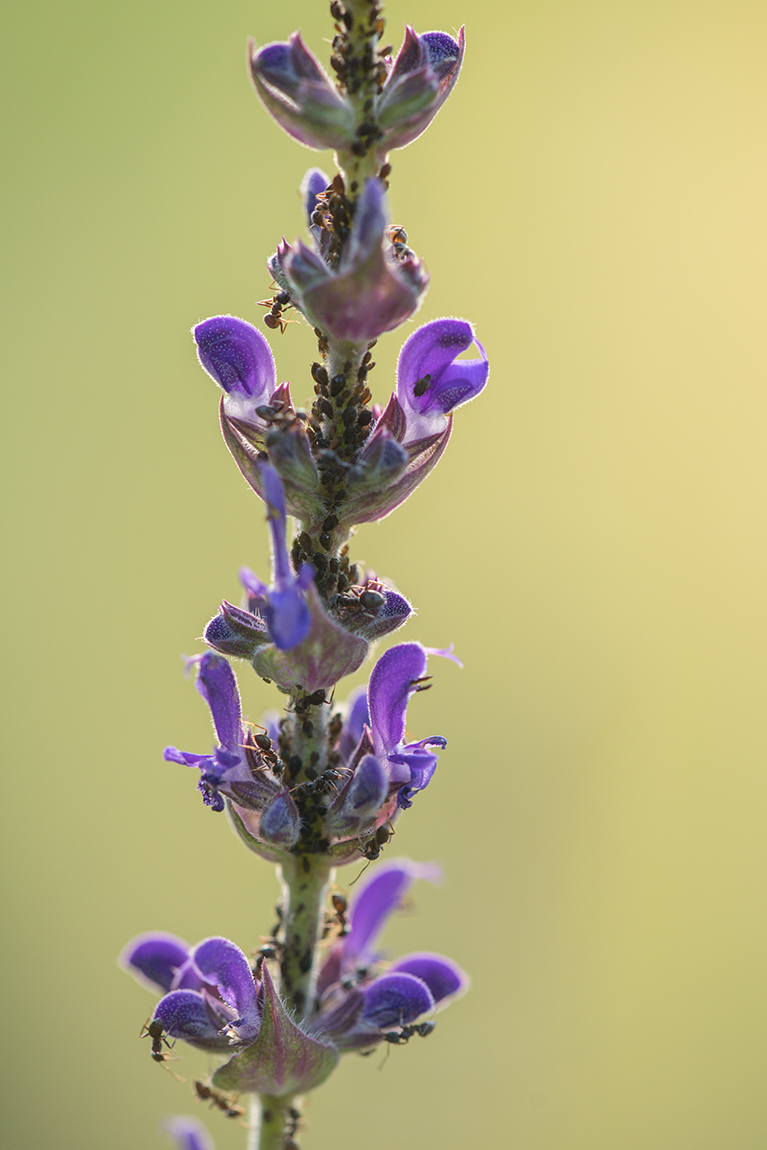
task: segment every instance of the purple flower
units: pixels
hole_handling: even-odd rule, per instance
[[[158,1019],[169,1036],[207,1050],[226,1050],[235,1042],[246,1043],[254,1041],[261,1029],[261,1016],[256,985],[246,957],[234,943],[219,937],[209,938],[182,953],[182,941],[161,933],[142,935],[127,945],[120,958],[121,965],[145,984],[149,982],[162,992],[168,990],[155,1009],[153,1018]],[[171,950],[170,941],[178,945],[174,954]]]
[[[425,648],[417,643],[403,643],[390,648],[375,664],[366,694],[355,693],[347,704],[347,714],[339,739],[338,748],[349,775],[345,784],[328,808],[324,826],[334,845],[334,852],[339,861],[348,861],[357,856],[360,842],[366,841],[377,829],[396,817],[398,811],[411,807],[413,795],[427,786],[437,766],[437,756],[429,747],[446,747],[446,740],[440,736],[431,736],[417,742],[405,743],[404,738],[407,703],[413,694],[424,688],[428,653],[449,654]]]
[[[242,816],[258,811],[258,817],[249,822],[258,836],[269,844],[282,849],[289,848],[297,841],[300,831],[300,821],[294,802],[259,751],[250,727],[242,724],[240,699],[234,674],[227,660],[218,654],[209,652],[190,661],[198,665],[197,689],[209,706],[218,738],[218,744],[209,756],[184,752],[173,746],[166,747],[164,753],[165,760],[199,768],[200,774],[199,788],[205,803],[218,813],[225,808],[224,795],[234,803]]]
[[[404,743],[407,705],[412,695],[425,688],[427,661],[427,651],[420,643],[401,643],[389,649],[378,661],[371,675],[368,691],[368,701],[373,747],[376,755],[386,766],[391,787],[397,787],[397,805],[401,808],[410,807],[412,795],[426,787],[436,770],[437,756],[428,747],[446,747],[446,740],[441,736],[432,736],[413,743]]]
[[[269,462],[261,460],[258,464],[262,479],[263,497],[268,507],[268,519],[271,536],[273,584],[267,589],[247,567],[242,569],[241,576],[247,591],[257,610],[265,619],[272,641],[282,651],[289,651],[303,642],[310,630],[311,620],[306,594],[313,581],[314,570],[310,563],[304,564],[296,575],[293,570],[288,552],[286,539],[287,523],[284,490],[280,477]]]
[[[401,859],[380,866],[356,894],[348,912],[350,931],[334,945],[320,972],[318,989],[323,1008],[314,1028],[317,1033],[327,1034],[341,1049],[369,1046],[382,1039],[385,1031],[409,1026],[423,1015],[442,1008],[467,989],[468,979],[460,967],[444,956],[421,951],[404,957],[385,970],[381,965],[377,944],[388,917],[402,902],[417,877],[434,882],[441,876],[438,868]]]
[[[471,323],[463,320],[447,318],[427,323],[414,332],[403,345],[398,361],[397,386],[349,476],[349,499],[343,510],[344,522],[359,523],[381,519],[402,503],[433,469],[447,446],[452,427],[452,411],[474,398],[484,389],[489,373],[489,363],[482,345],[476,340]],[[381,458],[387,453],[401,452],[404,461],[399,468],[393,468],[388,484],[380,480]],[[474,344],[480,349],[480,358],[467,360],[457,358]]]
[[[257,50],[253,41],[249,43],[250,70],[256,91],[267,110],[287,133],[304,145],[318,149],[348,147],[354,138],[354,112],[347,98],[339,93],[312,53],[307,48],[297,31],[291,35],[288,42],[273,42]]]
[[[464,28],[459,31],[458,42],[444,32],[432,31],[418,35],[411,26],[407,26],[404,40],[399,53],[392,66],[378,101],[378,120],[384,133],[376,149],[382,162],[390,149],[403,147],[415,140],[430,124],[457,82],[463,59],[465,47]]]
[[[333,339],[358,343],[370,341],[399,326],[415,313],[428,284],[428,274],[419,260],[408,250],[400,255],[385,239],[386,215],[383,183],[377,179],[368,179],[357,203],[353,223],[337,269],[330,268],[323,257],[299,240],[294,248],[283,242],[267,264],[276,280],[287,284],[296,303],[312,325],[319,327]]]
[[[266,964],[258,981],[241,949],[225,938],[209,938],[192,948],[172,936],[157,933],[142,935],[127,945],[120,958],[121,965],[140,980],[164,991],[171,986],[154,1009],[152,1020],[160,1023],[164,1034],[210,1052],[232,1052],[233,1056],[216,1071],[212,1081],[217,1088],[239,1092],[244,1090],[276,1095],[305,1092],[322,1083],[336,1065],[339,1052],[327,1042],[307,1034],[293,1022],[275,990]]]
[[[203,321],[193,329],[201,365],[224,391],[220,412],[222,431],[226,444],[245,479],[261,498],[266,501],[262,476],[259,466],[264,451],[268,451],[270,461],[284,482],[290,512],[310,521],[324,515],[317,493],[319,477],[304,426],[294,410],[288,383],[277,386],[274,359],[265,337],[251,325],[233,316],[219,316]]]
[[[256,408],[269,403],[276,391],[276,370],[273,356],[266,338],[249,323],[232,316],[217,316],[201,322],[192,330],[197,346],[199,359],[203,368],[224,391],[223,405],[225,413],[230,417],[263,429],[268,425],[256,413]]]
[[[164,1123],[164,1129],[176,1142],[179,1150],[214,1150],[214,1144],[206,1128],[195,1117],[185,1116],[176,1116]]]

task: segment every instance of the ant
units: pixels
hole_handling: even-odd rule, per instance
[[[163,1023],[158,1019],[153,1018],[144,1024],[140,1037],[150,1037],[152,1041],[151,1046],[151,1056],[154,1061],[160,1064],[180,1082],[184,1082],[186,1080],[177,1075],[165,1064],[169,1061],[178,1059],[171,1059],[163,1050],[163,1045],[171,1050],[175,1043],[171,1044],[165,1036]]]
[[[345,937],[349,932],[349,927],[346,918],[346,912],[348,907],[348,903],[346,897],[340,894],[334,893],[331,896],[331,901],[335,912],[336,920],[340,928],[338,937]]]
[[[262,946],[255,952],[256,960],[254,966],[250,969],[255,979],[260,981],[262,976],[262,969],[265,961],[278,958],[282,949],[282,945],[273,937],[266,940]]]
[[[290,293],[282,290],[271,299],[257,301],[258,306],[263,306],[270,309],[264,317],[265,326],[275,331],[279,326],[281,334],[285,334],[287,323],[296,321],[282,319],[282,313],[284,308],[292,306]]]
[[[408,239],[407,233],[401,225],[391,225],[387,229],[389,239],[392,246],[392,250],[395,257],[399,262],[403,262],[413,254],[407,243]]]
[[[194,1088],[197,1099],[201,1101],[211,1101],[211,1106],[220,1110],[229,1118],[241,1118],[245,1112],[244,1108],[236,1104],[236,1100],[225,1094],[208,1086],[197,1079],[194,1084]]]
[[[404,1026],[398,1031],[392,1031],[384,1032],[382,1036],[387,1043],[396,1045],[405,1044],[416,1034],[424,1038],[431,1034],[434,1030],[436,1025],[435,1021],[426,1021],[414,1025]]]

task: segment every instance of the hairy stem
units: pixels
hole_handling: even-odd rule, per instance
[[[357,198],[367,178],[378,175],[376,144],[380,134],[377,117],[377,100],[383,75],[382,66],[377,54],[377,47],[383,27],[382,8],[375,0],[344,0],[344,6],[351,20],[351,27],[345,31],[343,49],[345,66],[341,78],[355,113],[356,139],[351,149],[339,154],[339,165],[344,172],[347,194],[352,201]]]
[[[279,867],[284,892],[282,914],[283,946],[280,967],[280,993],[287,1006],[295,1011],[299,1021],[308,1018],[312,1013],[317,970],[318,944],[323,924],[325,897],[333,869],[329,860],[322,856],[304,854],[293,856]]]
[[[251,1120],[250,1133],[247,1150],[283,1150],[291,1133],[292,1123],[290,1112],[293,1102],[292,1096],[277,1097],[263,1095],[253,1099],[251,1110]]]

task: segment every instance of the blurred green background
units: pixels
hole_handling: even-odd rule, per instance
[[[458,416],[452,444],[434,477],[390,520],[360,530],[353,552],[399,584],[420,610],[401,637],[456,646],[467,668],[435,662],[435,689],[413,702],[410,729],[449,736],[436,781],[398,826],[395,853],[443,862],[447,885],[421,888],[386,936],[392,953],[427,947],[454,955],[474,977],[472,994],[442,1017],[433,1037],[370,1059],[349,1058],[307,1107],[306,1150],[489,1146],[539,1150],[759,1150],[765,1146],[765,505],[767,237],[767,8],[758,0],[588,0],[394,0],[387,9],[395,45],[406,19],[421,29],[467,26],[468,60],[456,92],[425,137],[393,158],[391,208],[434,277],[419,322],[450,314],[472,318],[493,362],[488,392]],[[162,1150],[162,1118],[190,1110],[204,1116],[220,1150],[244,1146],[244,1131],[192,1103],[190,1091],[153,1064],[138,1032],[154,1001],[114,965],[120,948],[135,932],[162,927],[193,940],[222,932],[250,949],[271,926],[275,879],[200,802],[189,773],[160,759],[165,742],[202,751],[211,741],[207,711],[180,669],[221,597],[237,598],[237,565],[267,570],[265,517],[228,458],[216,425],[216,389],[197,366],[188,329],[202,317],[228,311],[253,320],[269,286],[264,257],[302,227],[297,185],[315,156],[293,144],[262,112],[244,75],[245,38],[282,39],[297,25],[324,59],[332,27],[323,2],[28,0],[4,14],[4,444],[5,548],[3,845],[7,878],[2,919],[4,1148]],[[305,326],[271,340],[297,401],[309,396],[314,341]],[[386,399],[403,331],[379,344],[373,390]],[[241,673],[250,719],[275,702],[270,688]],[[185,1049],[176,1069],[191,1079],[205,1060]]]

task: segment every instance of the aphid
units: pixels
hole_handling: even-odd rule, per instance
[[[432,378],[430,374],[426,374],[425,376],[418,380],[414,386],[413,392],[416,397],[422,397],[428,389]]]
[[[194,1084],[194,1088],[198,1101],[210,1101],[212,1107],[217,1108],[230,1118],[241,1118],[245,1112],[244,1108],[236,1104],[236,1099],[207,1085],[197,1079]]]

